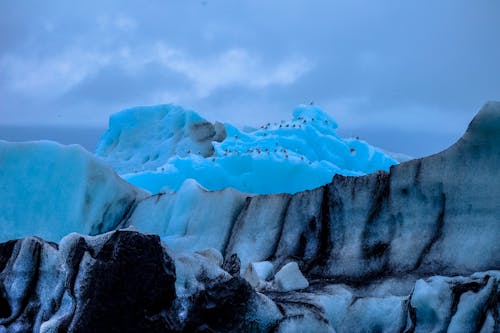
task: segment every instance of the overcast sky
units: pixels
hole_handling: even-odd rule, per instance
[[[289,118],[295,105],[312,101],[321,106],[338,122],[343,135],[359,135],[374,144],[415,155],[437,152],[455,141],[484,102],[488,100],[500,100],[500,0],[403,1],[346,0],[342,1],[269,1],[206,0],[202,1],[88,1],[0,1],[0,138],[10,139],[7,128],[31,127],[105,128],[110,114],[131,106],[164,103],[175,103],[194,110],[210,120],[252,125]],[[69,141],[78,142],[77,132],[70,131],[74,136]]]

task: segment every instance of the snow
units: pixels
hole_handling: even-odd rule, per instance
[[[186,179],[193,178],[207,190],[217,190],[231,187],[247,193],[293,193],[321,186],[331,181],[333,174],[361,175],[387,169],[398,162],[381,150],[371,146],[362,140],[340,138],[336,133],[337,123],[317,106],[301,105],[294,110],[292,120],[266,124],[257,129],[241,130],[229,124],[211,124],[194,112],[170,104],[146,107],[139,107],[123,111],[112,116],[109,128],[98,144],[96,154],[112,165],[119,174],[128,181],[153,193],[178,191]]]
[[[276,274],[274,278],[274,281],[279,290],[283,291],[287,291],[298,290],[308,288],[309,284],[307,280],[303,275],[300,270],[296,262],[289,262],[280,269]]]
[[[58,241],[64,236],[72,232],[87,234],[96,234],[115,229],[135,201],[146,197],[148,193],[132,186],[116,175],[112,168],[89,153],[80,146],[76,145],[63,146],[54,142],[46,141],[15,143],[0,141],[0,191],[2,198],[0,213],[1,241],[35,235],[51,241]]]

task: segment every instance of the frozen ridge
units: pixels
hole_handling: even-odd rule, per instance
[[[229,124],[210,123],[194,112],[172,105],[158,105],[128,109],[113,115],[110,120],[109,128],[98,143],[95,154],[110,164],[126,180],[153,193],[178,191],[186,179],[194,179],[207,190],[218,190],[230,187],[246,193],[268,194],[275,193],[293,193],[314,188],[329,183],[334,175],[357,176],[388,169],[398,162],[383,151],[355,138],[343,139],[336,134],[337,123],[318,107],[311,105],[300,105],[294,110],[292,120],[264,124],[259,129],[244,131]]]

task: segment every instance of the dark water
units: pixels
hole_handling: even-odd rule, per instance
[[[440,133],[414,132],[410,132],[398,130],[363,129],[355,130],[345,130],[339,129],[339,136],[346,137],[358,136],[362,139],[373,145],[392,152],[403,153],[415,157],[421,157],[440,152],[456,142],[461,135],[444,134]],[[33,127],[11,126],[0,125],[0,140],[14,141],[47,140],[51,140],[66,144],[79,144],[93,153],[96,144],[105,130],[104,128],[53,127]]]
[[[12,141],[15,142],[37,140],[50,140],[59,142],[65,144],[80,144],[92,153],[100,137],[105,130],[100,128],[80,128],[76,127],[72,128],[68,127],[33,127],[11,126],[6,126],[0,125],[0,140]]]

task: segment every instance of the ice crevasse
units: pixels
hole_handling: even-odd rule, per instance
[[[108,129],[98,143],[95,154],[110,164],[126,180],[153,193],[178,191],[186,179],[193,179],[209,191],[231,188],[248,193],[268,194],[275,193],[292,193],[315,188],[330,182],[334,174],[357,176],[380,170],[386,170],[398,162],[383,151],[355,138],[342,138],[336,133],[337,123],[320,108],[313,105],[300,105],[294,110],[292,120],[264,124],[260,128],[244,131],[230,124],[210,123],[195,112],[173,105],[157,105],[127,109],[111,116]]]

